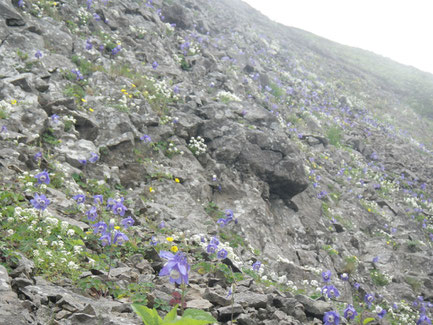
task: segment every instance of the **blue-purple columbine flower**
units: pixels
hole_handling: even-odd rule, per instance
[[[353,320],[358,314],[354,307],[350,304],[349,304],[344,311],[344,317],[348,320]]]
[[[188,284],[188,274],[190,267],[187,261],[187,258],[185,254],[181,252],[176,253],[175,255],[167,251],[161,251],[159,254],[160,257],[168,260],[167,262],[161,270],[159,274],[161,276],[170,276],[170,282],[173,283],[183,284]]]
[[[364,297],[364,302],[367,304],[368,308],[371,308],[372,302],[375,300],[374,295],[370,294],[366,294]]]
[[[24,6],[24,1],[23,0],[19,0],[18,3],[18,7],[20,7],[20,8]]]
[[[326,295],[329,298],[336,298],[340,296],[340,294],[338,290],[335,286],[331,285],[327,285],[322,288],[322,295]]]
[[[38,152],[33,156],[34,160],[38,161],[41,160],[42,156],[42,153],[40,152]]]
[[[84,77],[78,69],[72,69],[71,72],[76,75],[76,79],[77,81],[85,79],[84,78]]]
[[[152,236],[150,242],[148,243],[152,246],[156,246],[158,244],[157,240],[155,236]]]
[[[103,196],[101,195],[94,195],[94,203],[98,205],[102,204],[103,202]]]
[[[155,60],[152,64],[152,67],[155,71],[159,65]]]
[[[180,90],[178,86],[176,84],[173,88],[173,93],[175,94],[179,94],[180,92]]]
[[[210,245],[211,244],[218,246],[220,242],[219,241],[217,237],[212,237],[210,241]]]
[[[99,155],[95,153],[92,152],[91,155],[92,156],[88,159],[90,163],[96,163],[99,159]]]
[[[91,39],[87,39],[86,42],[85,49],[87,50],[91,50],[93,47],[93,45],[91,41],[89,40]]]
[[[335,311],[329,311],[324,314],[323,322],[324,320],[324,325],[339,325],[340,321],[340,315]]]
[[[125,214],[125,212],[127,209],[123,204],[122,202],[116,202],[116,203],[112,208],[112,210],[114,214],[118,214],[123,217]]]
[[[88,220],[93,221],[95,221],[98,215],[97,213],[97,209],[96,208],[92,206],[86,213],[87,215]]]
[[[82,194],[78,194],[74,196],[73,197],[73,198],[76,202],[78,204],[83,204],[85,201],[85,196]]]
[[[100,242],[101,240],[102,246],[107,246],[111,245],[111,234],[110,232],[106,232],[104,233],[103,233],[101,237],[99,238]]]
[[[340,277],[342,281],[348,281],[349,279],[349,275],[346,273],[342,273]]]
[[[416,325],[431,325],[432,323],[428,316],[424,314],[423,315],[422,314],[418,320],[417,319]]]
[[[78,159],[78,162],[82,165],[86,165],[87,164],[87,160],[85,159]]]
[[[106,231],[108,226],[107,225],[104,221],[100,221],[92,226],[94,229],[94,234],[99,234],[97,233],[104,234]]]
[[[53,114],[52,116],[51,114],[51,121],[56,124],[58,123],[59,117],[57,114]]]
[[[91,9],[92,3],[93,0],[87,0],[86,2],[87,6],[87,10],[90,10]]]
[[[107,201],[106,209],[109,210],[111,210],[116,203],[116,201],[112,198],[108,198]]]
[[[217,254],[217,258],[221,259],[225,259],[227,257],[228,253],[225,249],[220,249],[222,250],[219,250]]]
[[[50,182],[50,180],[48,172],[45,169],[44,171],[39,173],[35,175],[36,180],[37,178],[37,183],[40,184],[45,183],[47,186]]]
[[[372,262],[374,263],[378,263],[379,259],[379,257],[377,256],[373,258]]]
[[[30,200],[30,202],[33,206],[35,208],[42,211],[46,209],[50,203],[50,200],[46,198],[47,197],[43,194],[41,194],[35,193],[34,199]]]
[[[385,316],[387,312],[386,311],[386,310],[379,306],[376,307],[377,316],[381,319]]]
[[[123,233],[119,231],[116,231],[114,235],[114,237],[113,244],[121,246],[124,243],[130,239]]]
[[[212,244],[210,244],[207,246],[206,251],[210,254],[211,254],[215,253],[218,248],[217,245],[210,243]]]
[[[353,284],[353,286],[357,291],[360,287],[360,284],[356,282]]]
[[[253,263],[252,267],[253,271],[258,272],[260,269],[262,263],[259,261],[257,261]]]
[[[8,130],[6,125],[3,125],[1,128],[0,133],[8,133]]]
[[[101,19],[100,15],[96,14],[98,13],[93,13],[93,18],[97,21],[101,21]]]
[[[38,59],[40,59],[43,55],[41,51],[39,50],[37,50],[35,54],[35,57]]]
[[[121,223],[124,228],[126,229],[134,225],[135,221],[134,220],[130,215],[129,217],[122,219],[120,223]]]
[[[141,140],[145,143],[150,143],[152,141],[150,136],[146,134],[144,136],[143,134],[140,138],[140,140]]]
[[[322,274],[322,278],[325,283],[326,283],[330,282],[332,274],[333,273],[329,270],[325,271],[323,271]]]
[[[222,227],[226,226],[228,224],[227,219],[223,218],[219,218],[217,222],[217,224],[218,224]]]

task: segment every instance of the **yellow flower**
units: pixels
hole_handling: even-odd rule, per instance
[[[390,242],[389,241],[385,242],[389,245]]]
[[[132,87],[135,88],[136,88],[136,85],[135,84],[131,84]]]
[[[324,159],[326,160],[330,157],[327,156],[325,156]]]
[[[125,93],[127,91],[125,89],[121,89],[121,92]]]
[[[91,112],[94,112],[94,109],[93,108],[89,108],[90,113]]]
[[[154,189],[151,187],[149,187],[149,191],[150,193],[154,192]]]
[[[115,226],[114,229],[119,230],[120,228],[120,226]]]
[[[17,104],[17,100],[13,99],[12,98],[11,103],[12,105],[16,105]]]
[[[93,233],[92,231],[89,231],[85,233],[89,235]]]
[[[172,246],[171,249],[172,252],[176,253],[178,251],[178,247],[176,246]]]
[[[129,94],[129,98],[132,98],[132,96],[133,95]]]
[[[174,238],[172,237],[167,237],[166,240],[170,242],[173,242]]]
[[[83,102],[87,102],[87,100],[83,98],[81,98],[82,103]]]
[[[177,178],[175,178],[175,182],[178,183],[180,183],[180,180]]]
[[[371,212],[371,208],[368,208],[368,212]]]

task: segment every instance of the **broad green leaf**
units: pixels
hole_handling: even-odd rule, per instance
[[[178,305],[175,305],[168,314],[164,317],[163,321],[166,322],[172,321],[175,320],[175,319],[177,315],[177,311]]]
[[[203,320],[207,321],[211,323],[213,322],[217,322],[217,320],[209,313],[202,310],[196,309],[186,309],[182,317],[182,319],[186,319],[188,318],[190,319]]]
[[[188,318],[182,318],[184,319],[175,320],[171,322],[164,323],[163,325],[204,325],[216,323],[216,321],[214,322],[212,322],[204,320],[199,320]]]
[[[162,320],[155,309],[151,309],[145,306],[137,304],[132,304],[132,309],[140,316],[143,321],[145,325],[158,325],[162,324]]]
[[[363,321],[363,325],[365,325],[375,320],[375,318],[367,318]]]

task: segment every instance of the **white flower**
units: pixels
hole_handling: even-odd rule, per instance
[[[14,230],[12,229],[10,229],[6,232],[10,235],[13,235],[14,234]]]
[[[67,235],[69,236],[73,236],[75,233],[74,229],[70,229],[67,231]]]

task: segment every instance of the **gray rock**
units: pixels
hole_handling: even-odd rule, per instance
[[[236,293],[234,296],[235,300],[235,303],[241,304],[240,305],[245,308],[248,307],[257,308],[255,309],[262,308],[266,308],[268,300],[268,299],[267,295],[254,293],[252,292],[244,292],[240,293]]]

